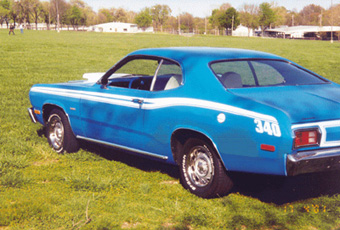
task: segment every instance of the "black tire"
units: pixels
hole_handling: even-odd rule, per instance
[[[184,188],[188,189],[192,193],[200,197],[205,198],[209,198],[220,197],[226,195],[230,191],[233,186],[233,182],[226,173],[221,161],[218,157],[214,149],[209,144],[202,140],[194,138],[191,138],[186,141],[183,148],[180,168],[181,178],[181,182]]]
[[[48,140],[49,143],[55,152],[62,153],[65,151],[69,153],[78,151],[79,149],[79,145],[78,141],[73,133],[67,117],[66,116],[61,110],[57,109],[53,109],[49,115],[48,122],[47,120],[46,127],[46,136]]]

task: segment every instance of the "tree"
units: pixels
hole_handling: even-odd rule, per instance
[[[275,15],[275,20],[274,24],[275,26],[288,25],[290,20],[289,20],[290,18],[288,12],[286,8],[282,6],[277,6],[272,8],[276,16]]]
[[[112,8],[111,10],[113,17],[113,21],[118,22],[126,22],[128,21],[127,12],[126,10],[122,8],[117,8],[119,9]]]
[[[324,15],[325,22],[323,22],[327,25],[340,26],[340,4],[336,4],[338,5],[333,5],[330,9],[325,12]],[[333,38],[337,38],[340,42],[340,31],[333,31]]]
[[[222,11],[218,9],[214,9],[212,12],[212,14],[209,18],[210,25],[211,23],[213,27],[221,29],[221,26],[219,22],[219,18],[222,13],[223,15],[223,12]]]
[[[63,4],[63,9],[61,10],[63,10],[60,16],[60,24],[63,25],[70,25],[70,21],[69,14],[70,10],[72,7],[73,6],[69,3],[67,2],[66,1],[64,6]],[[60,9],[59,12],[61,12]]]
[[[220,30],[224,28],[223,27],[220,23],[220,18],[223,17],[225,11],[219,9],[215,9],[212,11],[212,15],[209,18],[209,22],[215,29],[215,35],[217,31],[217,35],[219,35]]]
[[[9,10],[10,6],[10,4],[9,0],[0,0],[0,6],[4,8],[5,9]]]
[[[312,4],[305,6],[299,13],[299,14],[301,18],[301,23],[304,25],[321,25],[322,27],[323,21],[323,12],[326,10],[320,6]]]
[[[92,8],[87,5],[84,1],[80,0],[72,0],[70,1],[71,7],[68,12],[69,21],[73,27],[74,29],[78,29],[78,26],[83,25],[83,26],[87,25],[91,25],[89,23],[90,20],[93,24],[95,22],[94,17],[95,17],[95,13],[93,12]]]
[[[258,6],[253,4],[251,5],[246,4],[242,6],[244,7],[240,13],[240,18],[241,24],[247,27],[248,29],[248,36],[249,38],[250,34],[251,29],[255,30],[259,25],[259,8]]]
[[[9,19],[10,15],[10,2],[7,0],[1,0],[0,3],[0,23],[2,27],[3,22],[6,22],[7,28],[8,28]]]
[[[40,4],[42,5],[41,12],[41,16],[44,23],[46,23],[48,31],[49,29],[50,31],[50,24],[51,20],[50,15],[50,2],[45,2],[45,1]]]
[[[191,32],[193,31],[194,27],[194,19],[193,15],[192,15],[189,13],[185,12],[180,15],[180,29],[184,31]]]
[[[59,25],[65,23],[67,20],[66,12],[70,6],[65,0],[50,0],[51,8],[51,17],[52,17],[54,22],[56,25],[56,29],[59,29]]]
[[[135,22],[138,26],[144,30],[149,27],[152,23],[152,19],[151,12],[150,8],[147,8],[147,7],[143,9],[136,15],[135,20]]]
[[[230,29],[234,30],[240,23],[239,15],[235,8],[231,7],[232,8],[229,8],[223,13],[218,17],[218,19],[220,26],[224,28],[228,31],[228,29]]]
[[[201,34],[205,33],[206,31],[206,20],[205,18],[195,17],[194,20],[194,24],[196,33]]]
[[[163,26],[167,20],[170,15],[171,11],[170,7],[166,5],[162,5],[156,4],[158,5],[153,6],[151,10],[152,15],[153,19],[156,24],[156,28],[158,28],[159,24],[161,28],[161,32],[163,32]]]
[[[169,17],[163,27],[163,29],[168,29],[169,31],[171,30],[174,34],[178,29],[178,17],[170,16]]]
[[[136,12],[132,11],[126,11],[126,22],[129,23],[133,23],[135,22],[135,18],[137,14]],[[151,13],[151,10],[150,11]]]
[[[78,29],[78,27],[80,23],[83,18],[83,16],[81,10],[77,5],[73,5],[68,11],[67,16],[68,14],[68,22],[72,25],[74,30]]]
[[[223,11],[225,11],[233,6],[230,5],[232,4],[227,3],[225,3],[221,5],[219,9]]]
[[[82,9],[86,7],[86,3],[85,3],[81,0],[70,0],[70,4],[73,6],[76,6],[80,9]]]
[[[300,18],[299,14],[295,11],[288,11],[287,16],[286,25],[291,26],[295,26],[300,25]]]
[[[21,7],[19,2],[16,2],[12,0],[10,3],[9,14],[9,19],[12,19],[14,23],[14,27],[16,24],[17,19],[19,16],[21,11]]]
[[[239,15],[235,8],[231,7],[231,5],[227,3],[221,5],[219,9],[215,9],[212,11],[212,15],[209,17],[209,21],[214,28],[215,26],[215,29],[218,29],[218,33],[219,35],[219,30],[224,28],[227,29],[236,28],[240,23]]]
[[[259,25],[261,26],[262,32],[262,37],[264,34],[265,29],[270,28],[272,23],[276,22],[275,21],[275,12],[271,9],[271,5],[270,4],[265,2],[265,3],[260,4],[260,8],[259,15],[260,13],[259,20]]]
[[[32,11],[33,5],[41,3],[38,1],[40,0],[20,0],[22,1],[17,1],[16,4],[18,4],[20,9],[19,10],[19,14],[18,14],[20,22],[26,24],[30,24],[31,20],[31,18],[30,16]]]
[[[332,7],[327,11],[326,11],[324,15],[325,15],[325,20],[328,25],[339,26],[340,26],[340,4],[337,4]]]
[[[38,30],[38,21],[41,15],[42,17],[43,13],[43,9],[42,4],[39,0],[31,0],[30,5],[30,12],[33,18],[36,25],[36,30]]]
[[[87,5],[85,5],[85,8],[83,10],[83,16],[84,16],[83,20],[84,20],[83,24],[84,26],[88,26],[93,25],[97,23],[97,18],[96,14],[93,10],[92,8]]]
[[[110,10],[106,9],[100,9],[98,13],[98,22],[100,23],[113,22],[113,16]]]
[[[9,10],[8,10],[4,8],[0,5],[0,23],[2,27],[3,22],[6,21],[6,20],[8,16]]]

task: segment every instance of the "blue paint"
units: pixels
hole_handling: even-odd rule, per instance
[[[340,139],[340,127],[334,127],[332,128],[326,128],[327,134],[326,141],[339,141]]]
[[[286,155],[297,152],[293,148],[293,125],[336,120],[340,120],[340,90],[338,85],[317,75],[326,84],[256,87],[225,89],[210,67],[211,62],[224,60],[267,59],[292,63],[286,59],[268,53],[237,49],[190,47],[173,48],[142,49],[129,54],[126,58],[145,56],[159,59],[164,58],[171,60],[179,65],[182,71],[182,85],[176,88],[168,90],[157,89],[157,91],[139,90],[132,87],[135,76],[125,77],[127,88],[108,86],[107,88],[93,82],[83,81],[58,84],[46,84],[34,85],[30,92],[30,99],[33,107],[41,111],[46,104],[61,107],[69,118],[74,134],[85,139],[93,139],[99,142],[109,143],[113,146],[123,146],[129,149],[134,149],[164,157],[170,163],[174,163],[170,142],[172,134],[177,130],[182,129],[193,130],[203,134],[213,142],[227,170],[280,175],[286,175]],[[340,140],[340,127],[333,128],[326,128],[328,141]],[[275,146],[275,152],[264,151],[260,149],[260,144],[265,144]],[[142,80],[151,82],[153,76],[141,76]],[[225,114],[225,121],[220,123],[217,117],[221,114]],[[171,75],[164,75],[162,81],[167,81]],[[37,120],[43,124],[42,115],[38,115]],[[304,72],[304,68],[294,64]],[[110,79],[109,83],[120,79]]]

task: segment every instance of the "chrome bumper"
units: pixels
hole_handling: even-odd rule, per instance
[[[300,174],[316,172],[328,171],[333,170],[340,170],[340,148],[331,148],[329,149],[315,150],[307,151],[303,151],[295,153],[296,154],[287,155],[286,165],[287,175],[290,176],[294,176]]]
[[[34,113],[33,108],[28,108],[28,112],[31,119],[33,123],[37,123],[36,117],[35,117]]]

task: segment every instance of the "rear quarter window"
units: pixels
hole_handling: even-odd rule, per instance
[[[267,86],[272,85],[283,84],[285,81],[284,77],[275,69],[271,66],[265,63],[259,62],[251,62],[252,66],[253,64],[254,71],[258,80],[258,85],[261,86]]]
[[[241,61],[231,61],[229,62],[219,62],[212,65],[212,68],[215,73],[215,74],[221,78],[223,74],[227,73],[228,72],[233,72],[238,74],[241,76],[242,82],[244,85],[248,85],[252,86],[256,84],[255,83],[253,75],[251,70],[247,62]]]
[[[250,87],[294,85],[300,85],[319,84],[326,83],[327,81],[307,71],[287,62],[279,60],[263,60],[257,59],[255,60],[252,59],[248,60],[230,60],[211,63],[210,66],[215,75],[220,81],[225,88],[239,88]]]

